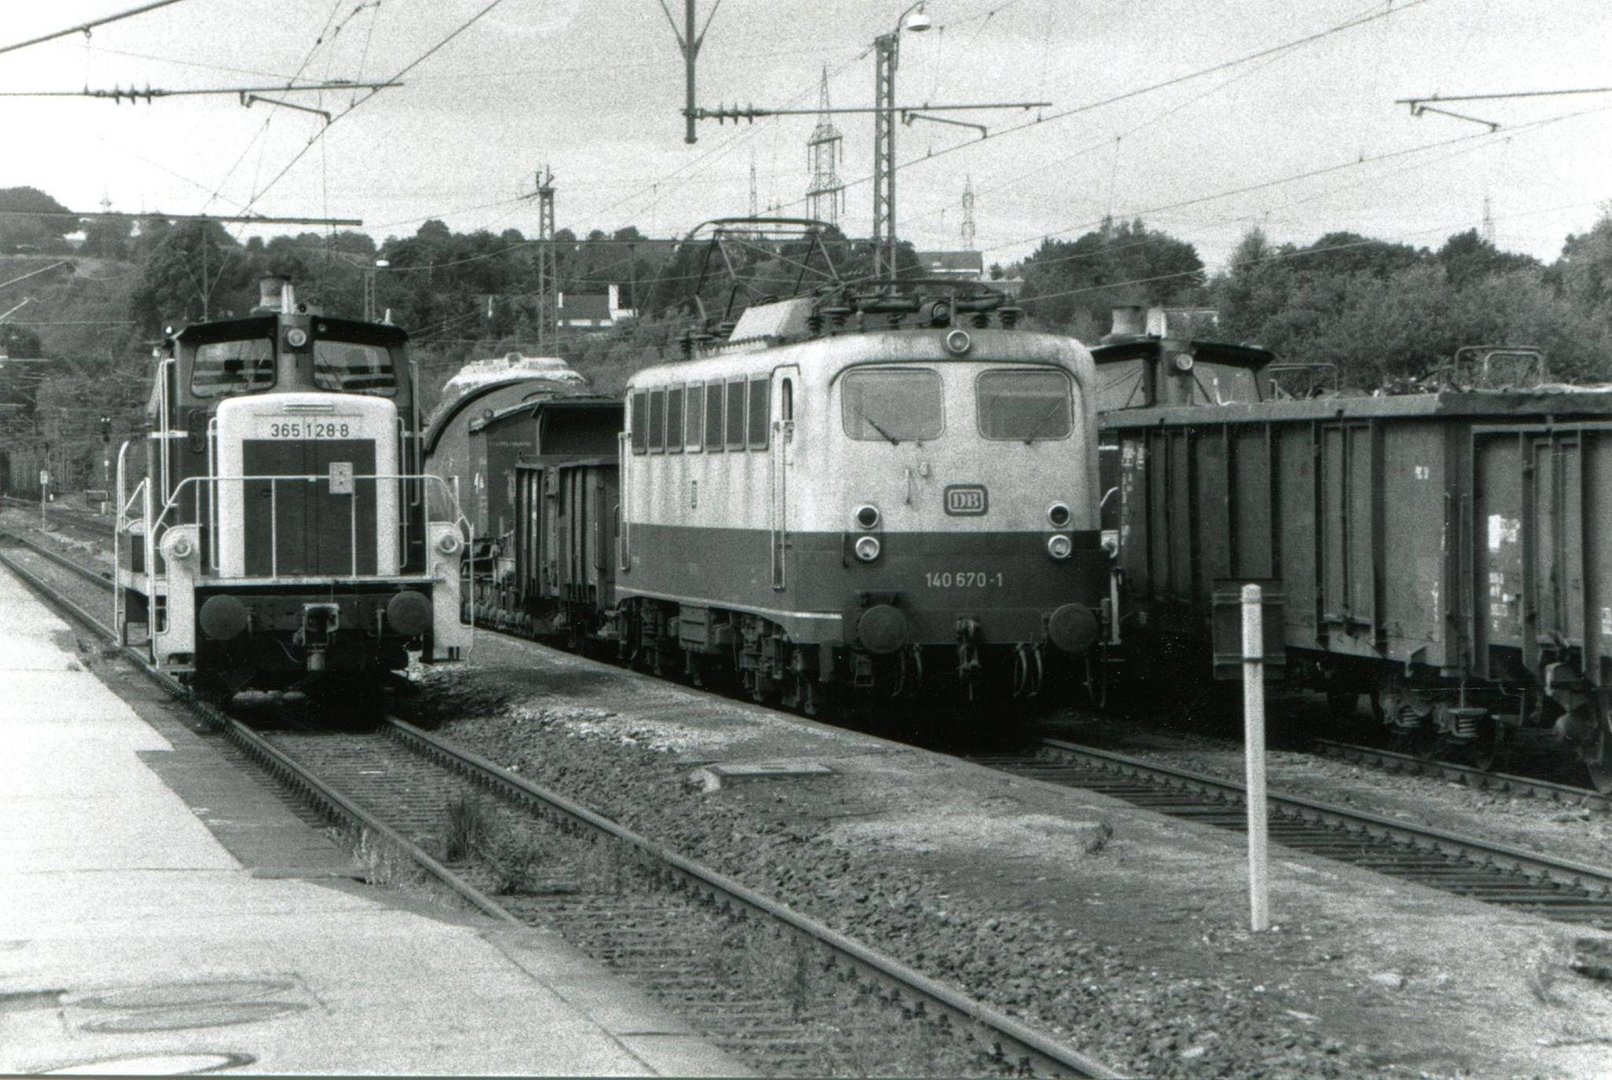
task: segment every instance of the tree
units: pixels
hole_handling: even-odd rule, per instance
[[[0,252],[14,252],[32,249],[42,252],[61,252],[67,250],[64,236],[78,228],[78,220],[63,206],[47,194],[33,187],[0,188]]]
[[[1448,238],[1434,257],[1444,266],[1449,281],[1456,287],[1462,287],[1495,274],[1504,274],[1519,270],[1539,270],[1542,264],[1529,256],[1500,251],[1490,242],[1481,237],[1475,228]]]
[[[1593,306],[1612,303],[1612,204],[1604,208],[1601,217],[1587,233],[1568,236],[1561,257],[1551,269],[1551,280],[1568,296],[1579,302]]]
[[[85,252],[94,256],[111,259],[122,259],[128,256],[130,249],[130,239],[134,224],[133,219],[124,215],[90,218],[85,225]]]
[[[1141,220],[1116,223],[1108,218],[1100,228],[1073,241],[1047,240],[1023,264],[1025,310],[1044,325],[1069,331],[1082,338],[1094,339],[1107,330],[1111,308],[1119,306],[1194,302],[1203,284],[1203,264],[1192,245],[1161,232],[1147,229]]]
[[[257,296],[256,282],[260,268],[258,261],[243,250],[218,222],[210,220],[186,220],[175,226],[151,231],[148,243],[141,245],[141,279],[129,298],[131,314],[144,334],[155,335],[166,322],[183,322],[249,310]],[[143,227],[142,240],[148,238]]]

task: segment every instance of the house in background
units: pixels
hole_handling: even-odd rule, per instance
[[[935,278],[952,278],[962,281],[981,281],[985,279],[985,269],[982,252],[962,249],[961,251],[920,251],[915,253],[924,277]]]
[[[573,293],[559,292],[557,298],[557,313],[558,325],[563,328],[582,329],[608,329],[623,320],[636,317],[637,311],[620,306],[620,285],[610,284],[606,293]]]

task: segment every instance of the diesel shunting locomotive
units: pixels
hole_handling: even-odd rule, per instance
[[[347,687],[404,667],[412,649],[426,662],[463,658],[471,643],[472,627],[460,618],[465,525],[440,478],[422,473],[417,399],[405,352],[406,334],[397,326],[328,317],[297,302],[289,281],[265,279],[261,304],[250,316],[191,324],[172,334],[154,377],[144,455],[124,444],[118,459],[117,579],[115,624],[125,639],[144,634],[153,664],[205,693],[226,695],[244,688]]]

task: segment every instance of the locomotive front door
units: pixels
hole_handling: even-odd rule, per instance
[[[771,435],[769,442],[769,471],[770,475],[769,514],[771,579],[773,589],[781,590],[787,587],[788,516],[789,474],[793,465],[794,411],[794,396],[800,383],[798,366],[790,365],[777,368],[773,371],[770,398],[772,404]]]

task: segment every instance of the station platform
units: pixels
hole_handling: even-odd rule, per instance
[[[0,1073],[175,1074],[221,1070],[274,1074],[745,1075],[742,1066],[563,940],[542,931],[512,930],[477,915],[446,911],[425,899],[365,884],[336,843],[288,809],[261,778],[233,764],[139,676],[108,665],[87,633],[68,626],[0,566],[0,1034]]]

